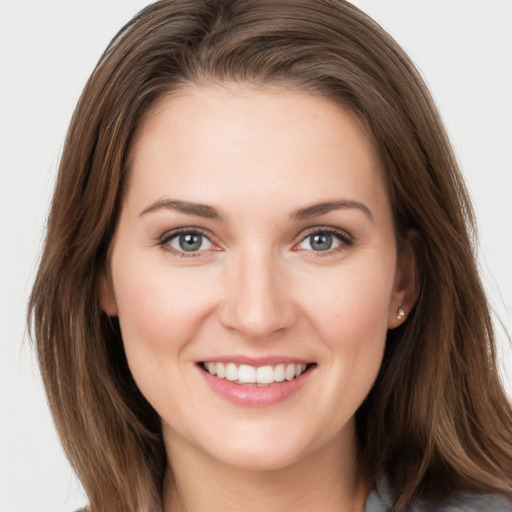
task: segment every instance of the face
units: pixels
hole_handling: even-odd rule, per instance
[[[380,166],[371,142],[354,116],[324,99],[293,90],[233,86],[191,87],[164,99],[139,129],[132,150],[130,176],[112,246],[102,294],[103,310],[119,317],[128,362],[138,387],[161,417],[165,443],[173,457],[186,449],[232,466],[262,469],[284,467],[321,452],[334,453],[354,446],[354,414],[371,388],[381,364],[387,329],[398,325],[397,309],[411,307],[411,265],[398,265],[391,206]]]

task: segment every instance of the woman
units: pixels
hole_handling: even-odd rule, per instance
[[[40,362],[50,403],[65,448],[88,494],[91,511],[275,510],[293,506],[297,510],[510,510],[512,463],[512,413],[497,376],[491,321],[471,250],[472,210],[449,143],[427,89],[407,57],[385,32],[351,4],[339,0],[237,1],[161,1],[146,8],[115,37],[88,82],[69,129],[52,206],[45,249],[30,304]]]

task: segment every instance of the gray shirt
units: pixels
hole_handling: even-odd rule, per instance
[[[408,512],[512,512],[512,501],[508,500],[505,496],[497,494],[476,494],[455,495],[444,504],[440,506],[435,506],[420,501],[413,504],[408,510]],[[369,496],[365,506],[364,512],[387,512],[392,503],[392,495],[386,481],[381,481],[377,489],[372,491]]]

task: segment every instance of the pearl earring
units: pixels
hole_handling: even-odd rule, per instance
[[[404,319],[405,315],[405,311],[400,307],[397,312],[397,317],[396,315],[397,320],[402,321]]]

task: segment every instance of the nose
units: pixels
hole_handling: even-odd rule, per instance
[[[246,250],[242,254],[233,257],[228,269],[227,290],[223,302],[220,306],[220,318],[223,325],[229,329],[233,329],[250,339],[263,339],[293,326],[297,319],[297,314],[286,279],[277,258],[270,253],[262,254],[263,251],[254,251]]]

